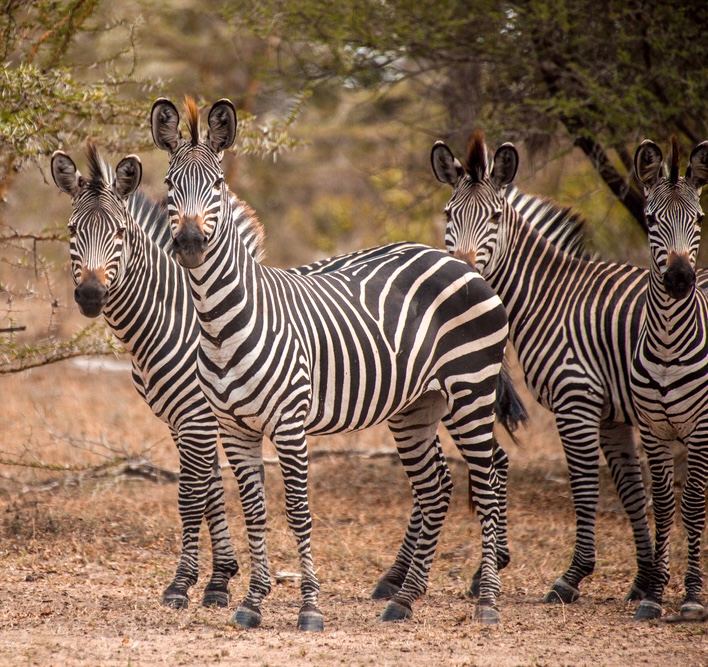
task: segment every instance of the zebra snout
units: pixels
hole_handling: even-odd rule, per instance
[[[105,285],[100,282],[96,276],[91,276],[86,280],[81,282],[76,288],[74,293],[74,297],[82,315],[92,318],[98,317],[101,313],[108,300],[109,295],[108,290]]]
[[[183,266],[187,268],[194,268],[200,266],[204,261],[207,248],[207,238],[203,231],[199,222],[196,218],[185,218],[180,222],[177,233],[173,236],[173,248],[179,262]]]
[[[674,299],[682,299],[687,297],[696,284],[696,274],[686,255],[670,254],[666,271],[663,277],[663,282],[669,296]]]

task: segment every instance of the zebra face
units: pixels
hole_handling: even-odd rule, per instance
[[[185,143],[173,154],[165,180],[168,188],[167,203],[174,251],[180,264],[188,268],[194,268],[203,264],[208,248],[209,240],[213,237],[221,212],[223,192],[224,176],[219,159],[203,143],[196,146]]]
[[[208,136],[201,142],[199,127],[199,111],[191,97],[186,99],[185,106],[191,141],[184,140],[179,129],[180,122],[178,110],[170,101],[160,98],[154,103],[151,115],[152,132],[155,145],[169,153],[169,166],[165,181],[168,187],[168,207],[173,244],[179,263],[190,269],[201,266],[206,259],[211,241],[215,236],[221,219],[222,200],[227,195],[221,163],[223,152],[235,142],[237,121],[235,109],[229,100],[220,100],[213,105],[208,116]]]
[[[664,288],[669,297],[676,300],[684,299],[692,293],[696,282],[696,266],[703,215],[699,200],[701,189],[708,176],[708,142],[699,145],[693,150],[685,177],[679,177],[679,165],[678,142],[673,136],[669,162],[669,176],[662,175],[663,157],[657,145],[645,140],[635,153],[635,171],[644,188],[646,197],[645,218],[647,224],[652,267],[659,275]]]
[[[518,154],[511,144],[503,144],[495,154],[491,171],[488,167],[487,151],[481,131],[476,131],[468,147],[466,168],[456,159],[449,148],[441,142],[435,143],[431,155],[431,161],[434,173],[439,181],[450,184],[454,191],[445,209],[447,219],[445,240],[447,251],[468,263],[484,274],[489,272],[497,253],[496,249],[500,241],[500,230],[506,205],[502,190],[513,181],[518,165]]]
[[[139,185],[142,173],[140,161],[136,156],[129,156],[121,161],[116,168],[115,178],[111,179],[109,169],[101,159],[94,145],[89,142],[88,151],[90,179],[84,179],[69,156],[58,150],[52,157],[52,174],[57,187],[72,196],[72,212],[69,218],[71,273],[75,288],[74,297],[82,315],[92,318],[98,317],[108,302],[111,292],[120,282],[124,272],[126,231],[132,220],[127,210],[126,199]]]

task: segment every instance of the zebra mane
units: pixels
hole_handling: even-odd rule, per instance
[[[95,190],[102,188],[105,185],[111,185],[113,178],[113,173],[111,168],[103,159],[100,154],[95,142],[89,139],[86,143],[86,154],[88,165],[88,172],[89,176],[87,184],[91,188]]]
[[[581,214],[574,212],[571,207],[564,207],[543,196],[529,195],[522,192],[514,185],[510,184],[506,189],[504,195],[508,202],[519,214],[524,222],[560,250],[574,257],[587,260],[594,258],[594,254],[587,247],[587,222]]]
[[[679,143],[677,137],[672,133],[669,160],[669,179],[671,184],[675,186],[678,182],[679,176],[680,157],[679,152]]]
[[[478,183],[482,181],[486,173],[487,167],[487,151],[484,139],[484,135],[481,129],[475,129],[467,148],[465,169],[474,183]]]
[[[128,198],[127,207],[129,212],[136,223],[145,233],[154,242],[169,255],[171,260],[175,261],[171,253],[172,241],[169,224],[168,211],[165,201],[159,201],[152,198],[143,189],[138,189]]]
[[[186,120],[190,134],[192,146],[196,146],[199,144],[200,136],[200,123],[199,110],[194,100],[191,96],[185,96],[184,105]]]

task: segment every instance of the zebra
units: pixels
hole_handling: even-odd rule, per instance
[[[228,99],[219,100],[209,109],[207,139],[200,140],[198,108],[190,98],[185,105],[191,140],[181,138],[179,113],[173,103],[160,97],[151,111],[152,136],[157,147],[168,152],[167,197],[172,237],[179,262],[187,268],[202,331],[197,373],[222,427],[224,445],[235,461],[251,557],[250,589],[230,621],[243,627],[258,627],[262,618],[260,607],[271,587],[265,545],[265,502],[260,468],[262,439],[265,434],[276,446],[285,486],[286,517],[297,542],[302,576],[299,630],[322,631],[325,619],[317,604],[319,588],[310,548],[312,525],[307,496],[308,466],[306,436],[357,430],[387,420],[422,516],[405,579],[380,616],[384,622],[410,618],[413,601],[423,594],[451,494],[450,474],[438,465],[440,447],[436,428],[442,418],[467,463],[472,495],[482,527],[482,572],[475,618],[488,624],[500,621],[496,601],[500,586],[496,561],[496,526],[499,514],[492,446],[495,388],[507,339],[507,319],[501,302],[477,272],[441,251],[416,244],[400,243],[366,250],[339,260],[343,268],[305,276],[253,262],[234,230],[238,220],[253,215],[227,188],[221,165],[223,154],[236,140],[236,110]]]
[[[703,215],[699,200],[702,188],[708,181],[708,141],[698,144],[692,151],[684,178],[679,176],[679,146],[675,135],[671,141],[668,174],[662,174],[663,156],[659,147],[648,139],[638,147],[634,159],[635,173],[644,190],[646,201],[644,209],[651,257],[645,304],[645,316],[631,364],[630,386],[638,417],[640,433],[651,473],[655,526],[654,572],[648,589],[636,612],[635,620],[660,618],[662,611],[662,596],[669,579],[668,540],[675,512],[672,443],[679,442],[686,446],[688,453],[688,474],[681,500],[681,513],[688,540],[688,557],[684,583],[686,595],[679,609],[683,618],[701,618],[705,611],[701,598],[701,538],[705,523],[706,502],[705,493],[708,476],[708,294],[703,287],[696,287],[696,266]]]
[[[648,274],[647,269],[589,259],[575,240],[578,236],[557,231],[558,226],[580,229],[577,219],[569,213],[558,216],[558,207],[505,190],[511,186],[518,166],[518,154],[512,143],[500,146],[489,165],[483,133],[476,130],[468,146],[464,168],[445,144],[439,141],[432,147],[431,162],[436,178],[454,189],[447,206],[446,249],[477,268],[501,297],[509,315],[510,335],[531,392],[554,414],[568,465],[576,516],[576,542],[571,566],[553,584],[543,601],[570,603],[580,598],[579,583],[595,569],[595,521],[599,492],[599,448],[603,451],[620,498],[633,528],[638,571],[625,600],[642,600],[648,588],[652,570],[652,542],[646,515],[646,497],[632,428],[638,423],[629,388],[629,371],[633,350],[638,340]],[[519,211],[531,211],[534,224],[544,227],[543,234],[556,237],[556,246],[530,225]],[[542,220],[547,217],[554,221],[549,225]]]
[[[205,606],[227,607],[229,601],[228,582],[239,570],[232,544],[224,507],[224,492],[217,451],[218,423],[199,385],[196,374],[199,327],[185,272],[164,249],[171,243],[167,229],[167,209],[137,190],[142,174],[140,159],[130,155],[118,163],[113,177],[92,141],[87,144],[88,180],[81,175],[72,159],[60,150],[53,154],[50,167],[56,186],[72,197],[72,211],[69,219],[71,274],[76,287],[74,297],[82,314],[93,319],[102,314],[108,326],[131,355],[133,384],[155,415],[167,423],[179,453],[180,464],[178,504],[182,527],[182,552],[174,579],[164,592],[161,602],[176,609],[188,606],[188,591],[198,578],[198,536],[203,517],[210,530],[214,568],[201,602]],[[262,255],[263,232],[254,219],[241,231],[256,259]]]

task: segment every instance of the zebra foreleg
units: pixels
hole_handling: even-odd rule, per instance
[[[420,528],[413,544],[406,572],[399,590],[395,592],[379,618],[383,621],[394,621],[403,620],[412,617],[412,603],[426,592],[429,572],[451,496],[452,488],[451,476],[440,447],[437,435],[437,427],[446,407],[440,394],[428,394],[419,399],[403,412],[390,419],[388,424],[396,442],[397,449],[412,488],[415,500],[414,512],[419,510],[421,518]],[[405,560],[401,558],[401,570],[405,565]]]
[[[505,451],[495,442],[494,456],[493,460],[496,473],[496,484],[495,489],[499,503],[499,519],[497,527],[497,568],[499,572],[509,564],[511,559],[508,542],[507,499],[507,490],[509,459]],[[469,597],[474,599],[479,598],[480,593],[481,569],[481,562],[472,579],[468,592]]]
[[[225,516],[223,490],[220,475],[219,483],[215,484],[213,467],[216,456],[216,428],[206,430],[203,424],[198,430],[190,431],[192,424],[188,423],[179,433],[171,431],[180,456],[180,471],[178,495],[178,504],[182,527],[182,552],[174,579],[163,593],[162,603],[173,608],[183,608],[189,605],[188,590],[196,583],[198,576],[198,540],[201,523],[206,514],[209,524],[214,560],[214,570],[212,580],[218,582],[221,597],[210,602],[225,607],[228,603],[228,592],[226,587],[230,578],[238,569]],[[226,600],[219,604],[225,595]]]
[[[599,493],[599,455],[598,436],[599,410],[602,406],[597,406],[598,414],[588,415],[582,419],[575,415],[564,414],[556,409],[556,422],[563,445],[568,465],[570,483],[576,517],[576,534],[573,558],[570,566],[566,572],[556,580],[542,601],[548,603],[561,603],[568,604],[576,601],[580,597],[579,584],[583,579],[594,572],[596,559],[595,534],[595,525]],[[580,405],[573,403],[573,412],[577,412],[581,409]]]
[[[286,518],[290,529],[296,540],[300,560],[302,605],[298,617],[298,629],[304,631],[324,631],[324,617],[318,606],[320,584],[316,576],[311,551],[312,518],[309,507],[308,494],[308,459],[305,433],[301,424],[281,424],[279,429],[271,435],[271,439],[277,450],[285,489]]]
[[[705,608],[701,600],[702,584],[701,565],[701,540],[706,518],[705,492],[708,473],[708,452],[703,442],[700,447],[689,444],[687,481],[682,497],[681,509],[683,522],[687,533],[688,543],[688,562],[685,577],[685,583],[686,595],[680,607],[680,615],[687,619],[701,618],[705,612]]]
[[[661,618],[663,593],[670,577],[669,566],[669,536],[675,513],[675,503],[673,491],[673,456],[670,443],[656,439],[647,429],[641,428],[641,435],[648,461],[652,480],[652,493],[655,527],[654,561],[652,575],[648,591],[642,600],[634,616],[634,620],[648,620]]]
[[[210,532],[212,551],[212,576],[205,588],[201,606],[226,608],[230,600],[228,588],[229,580],[238,573],[239,568],[233,548],[225,510],[223,479],[219,462],[218,453],[215,453],[214,461],[205,510],[205,517]]]
[[[632,425],[606,422],[600,426],[600,444],[613,479],[620,500],[632,526],[637,558],[637,573],[629,591],[624,598],[625,602],[641,600],[648,590],[653,566],[653,545],[646,512],[647,500]]]
[[[251,567],[249,589],[245,598],[238,606],[230,621],[231,624],[253,629],[261,624],[260,606],[264,598],[269,594],[271,587],[266,546],[266,507],[264,485],[264,473],[262,457],[262,437],[226,433],[222,432],[222,444],[237,481],[248,541]]]

